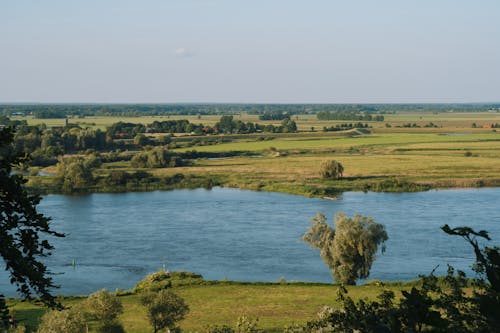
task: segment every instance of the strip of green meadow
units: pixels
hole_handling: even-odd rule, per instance
[[[206,325],[224,325],[234,326],[236,319],[241,316],[246,316],[259,319],[259,327],[268,332],[281,332],[286,325],[302,324],[309,320],[316,318],[318,312],[326,305],[336,307],[340,304],[336,301],[338,288],[334,285],[320,284],[264,284],[254,283],[242,284],[223,283],[212,285],[198,285],[175,287],[174,291],[184,299],[190,308],[190,312],[180,325],[183,330],[189,332],[201,332]],[[140,304],[140,296],[135,294],[119,296],[124,306],[124,313],[119,317],[126,331],[132,333],[142,333],[151,332],[144,307]],[[31,328],[37,327],[40,317],[47,309],[29,303],[11,299],[8,303],[15,312],[16,319]],[[383,290],[393,290],[399,298],[401,290],[410,288],[406,285],[392,284],[384,287],[371,284],[349,288],[349,295],[355,299],[374,299]],[[67,306],[73,306],[83,301],[85,297],[68,297],[63,299],[63,303]],[[90,328],[92,333],[92,322]]]

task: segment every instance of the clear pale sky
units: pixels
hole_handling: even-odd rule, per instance
[[[464,102],[500,102],[500,0],[492,0],[246,0],[0,0],[0,102],[172,102],[335,103]]]

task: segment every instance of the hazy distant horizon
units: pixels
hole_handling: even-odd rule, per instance
[[[407,1],[393,0],[364,0],[346,1],[316,0],[308,2],[297,0],[262,0],[246,1],[214,0],[132,0],[18,1],[0,0],[0,46],[0,103],[131,104],[191,103],[244,104],[362,104],[493,103],[500,100],[500,21],[500,1],[434,0]]]
[[[466,102],[390,102],[386,103],[382,102],[373,103],[367,102],[354,102],[350,103],[334,102],[247,102],[199,102],[193,101],[195,102],[4,102],[0,101],[0,105],[289,105],[367,105],[495,105],[500,104],[500,101],[488,101]]]

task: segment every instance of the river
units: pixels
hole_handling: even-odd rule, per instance
[[[358,213],[371,216],[377,222],[385,225],[389,237],[385,254],[379,254],[372,268],[370,279],[393,280],[408,280],[430,272],[439,264],[438,273],[445,273],[447,263],[471,273],[470,266],[474,259],[472,249],[463,239],[444,234],[439,227],[447,222],[452,226],[468,226],[489,231],[494,240],[492,244],[500,244],[500,188],[442,190],[414,193],[377,193],[347,192],[337,201],[266,192],[257,192],[223,188],[203,189],[114,194],[94,194],[79,196],[53,195],[44,196],[38,210],[53,218],[52,229],[68,234],[64,239],[50,239],[57,249],[44,261],[55,274],[54,279],[61,287],[56,294],[86,294],[102,288],[113,290],[117,288],[130,289],[147,274],[163,268],[171,270],[187,270],[200,273],[207,279],[224,279],[248,281],[277,281],[283,276],[286,280],[332,282],[329,271],[319,257],[319,253],[300,240],[310,225],[309,218],[322,211],[331,223],[335,212]],[[0,291],[7,295],[15,295],[15,289],[9,284],[7,274],[3,269],[0,273]]]

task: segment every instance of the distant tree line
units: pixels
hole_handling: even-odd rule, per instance
[[[489,103],[481,104],[476,104],[23,104],[0,104],[0,114],[8,116],[15,115],[32,115],[38,118],[63,118],[69,116],[126,116],[130,117],[149,116],[182,115],[216,115],[245,113],[263,115],[263,120],[284,120],[283,114],[289,115],[302,114],[311,114],[323,112],[338,113],[374,113],[417,112],[500,112],[500,103]],[[363,119],[340,119],[344,120],[365,120]]]
[[[296,123],[288,118],[284,118],[279,126],[275,126],[271,124],[265,125],[254,123],[249,122],[245,123],[240,120],[235,121],[231,115],[226,115],[221,117],[220,121],[214,125],[217,132],[229,134],[230,133],[235,133],[246,134],[259,132],[282,133],[293,132],[297,132],[297,127]]]
[[[57,162],[57,156],[59,155],[84,151],[89,149],[98,151],[115,148],[116,144],[106,136],[106,133],[98,129],[83,129],[78,126],[74,125],[63,127],[48,128],[44,125],[34,126],[21,125],[23,126],[17,126],[14,143],[14,147],[17,152],[27,154],[31,154],[32,161],[32,165],[43,166],[54,164]]]
[[[429,128],[439,128],[439,125],[432,123],[434,122],[430,122],[426,124],[422,126],[421,126],[416,123],[408,123],[402,124],[401,126],[397,126],[395,127],[410,128],[422,128],[420,127]]]
[[[370,128],[370,127],[367,123],[363,123],[359,122],[357,123],[348,123],[336,124],[334,127],[333,125],[329,127],[323,127],[323,131],[325,132],[334,131],[338,131],[347,130],[355,128]]]
[[[25,121],[12,121],[7,117],[0,117],[0,126],[12,127],[16,128],[14,146],[17,152],[31,155],[31,165],[36,166],[47,166],[57,163],[57,156],[91,151],[99,152],[129,149],[135,149],[150,146],[167,145],[168,148],[176,148],[177,144],[171,144],[171,135],[154,138],[144,135],[148,133],[163,133],[167,134],[184,133],[199,135],[214,134],[244,134],[264,132],[275,133],[297,132],[297,124],[288,118],[282,120],[281,125],[265,125],[237,120],[231,115],[225,115],[213,126],[206,126],[202,124],[194,124],[186,120],[177,120],[155,121],[150,124],[142,124],[119,122],[113,124],[105,130],[89,128],[83,128],[76,124],[68,124],[64,126],[48,127],[44,124],[33,126],[27,125]],[[219,143],[224,140],[207,140],[192,140],[185,142],[184,146]]]
[[[493,124],[487,125],[486,126],[489,126],[491,128],[500,128],[500,124],[498,123],[491,123]],[[472,128],[484,127],[485,125],[480,125],[479,126],[476,122],[472,123]]]
[[[334,112],[334,113],[327,111],[322,112],[317,112],[317,120],[352,120],[375,121],[384,121],[384,115],[374,115],[367,113],[338,113]]]
[[[260,132],[280,133],[297,131],[297,127],[296,123],[288,118],[284,119],[278,127],[271,124],[265,125],[249,122],[243,122],[240,120],[234,120],[233,115],[223,115],[220,119],[214,126],[206,126],[202,124],[194,124],[186,120],[177,120],[155,121],[149,125],[142,124],[119,122],[114,124],[108,128],[107,132],[113,138],[132,138],[139,134],[148,133],[188,133],[197,135],[214,134],[248,134]]]
[[[259,116],[259,120],[279,120],[290,119],[290,114],[283,112],[271,112],[267,111],[260,115]]]

